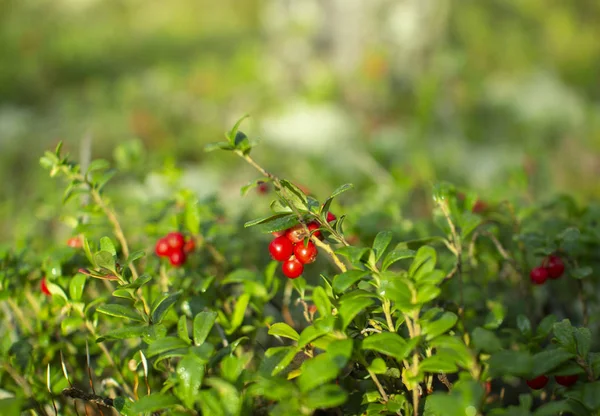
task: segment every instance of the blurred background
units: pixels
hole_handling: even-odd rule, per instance
[[[203,145],[219,140],[240,116],[251,114],[241,129],[262,142],[253,155],[271,170],[306,187],[322,198],[341,183],[354,182],[360,198],[388,198],[394,193],[414,202],[432,181],[447,180],[476,191],[487,201],[515,197],[534,201],[566,190],[581,201],[600,196],[600,2],[596,0],[366,0],[179,0],[159,2],[131,0],[0,0],[0,241],[10,241],[36,217],[42,219],[57,214],[39,202],[60,201],[62,186],[49,178],[38,162],[44,150],[53,149],[60,139],[76,160],[84,137],[92,137],[92,158],[107,158],[121,170],[133,173],[128,196],[159,197],[171,186],[189,187],[203,197],[216,193],[239,210],[253,201],[240,196],[239,187],[258,176],[230,153],[203,153]]]

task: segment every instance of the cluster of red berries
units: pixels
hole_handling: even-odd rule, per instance
[[[188,254],[195,249],[195,243],[193,237],[186,240],[182,233],[176,232],[171,232],[158,240],[155,246],[155,253],[160,257],[168,257],[170,264],[175,267],[181,267],[185,262]]]
[[[526,383],[531,389],[538,390],[544,388],[549,381],[549,377],[545,375],[541,375],[533,379],[527,380]],[[555,381],[559,384],[567,387],[571,386],[577,382],[579,377],[578,375],[569,375],[563,376],[555,375]]]
[[[299,224],[289,229],[272,233],[275,237],[271,242],[269,246],[269,251],[273,259],[282,263],[282,270],[285,276],[291,279],[299,277],[304,272],[304,265],[315,261],[318,253],[318,251],[314,243],[310,240],[305,244],[304,239],[309,236],[305,231],[303,226]],[[319,224],[313,221],[307,224],[308,231],[318,238],[322,237],[320,231],[318,231]],[[328,211],[327,218],[328,222],[334,221],[337,217]]]
[[[544,284],[548,278],[552,279],[556,279],[562,276],[563,272],[564,274],[565,267],[564,263],[561,258],[555,255],[551,255],[544,258],[541,265],[531,270],[530,274],[530,278],[533,283],[540,285]]]

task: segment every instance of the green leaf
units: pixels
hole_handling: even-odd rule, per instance
[[[563,245],[564,243],[571,244],[577,242],[579,239],[581,234],[580,230],[574,227],[569,227],[564,230],[559,234],[557,235],[557,239],[561,241],[562,241]]]
[[[201,410],[201,415],[220,416],[227,416],[216,393],[216,391],[210,390],[200,390],[199,395],[199,402]]]
[[[504,351],[499,351],[493,354],[488,361],[490,370],[490,374],[494,377],[507,376],[505,375],[522,376],[528,376],[531,372],[533,366],[533,362],[532,358],[528,352],[508,350],[502,350]]]
[[[146,357],[150,358],[166,352],[178,349],[186,349],[190,346],[185,341],[177,337],[173,337],[169,336],[157,340],[152,343],[148,347],[146,351]]]
[[[569,412],[568,414],[582,415],[580,412],[573,412],[573,408],[572,403],[568,400],[561,400],[559,401],[554,401],[544,404],[538,408],[533,412],[533,416],[555,416],[563,413],[564,412]]]
[[[215,143],[210,143],[205,145],[204,147],[204,151],[207,152],[211,152],[217,150],[225,150],[230,151],[235,149],[236,148],[229,143],[225,142],[217,142]]]
[[[302,392],[307,392],[336,378],[339,370],[328,354],[324,353],[303,362],[301,369],[302,373],[298,378],[298,386]]]
[[[416,304],[424,304],[429,302],[436,298],[441,294],[441,290],[438,286],[430,285],[425,285],[418,288],[416,302]]]
[[[193,322],[193,334],[194,344],[198,346],[203,344],[208,336],[215,322],[217,317],[217,313],[212,311],[201,312],[196,315]]]
[[[230,383],[222,379],[216,377],[212,377],[206,380],[206,384],[213,388],[211,389],[217,392],[221,403],[227,415],[239,415],[240,413],[242,403],[238,389]]]
[[[226,380],[232,383],[234,383],[238,380],[244,369],[249,362],[252,357],[252,355],[248,353],[243,353],[240,357],[233,355],[228,355],[222,360],[220,364],[221,368],[221,376]]]
[[[362,248],[351,246],[346,246],[336,250],[336,254],[341,255],[347,258],[352,264],[356,265],[360,264],[363,259],[364,259],[366,254],[371,250],[367,248]]]
[[[600,381],[593,382],[587,382],[583,384],[582,391],[582,402],[587,408],[592,410],[596,412],[600,409]]]
[[[235,141],[238,134],[239,128],[243,121],[250,117],[248,114],[246,114],[239,119],[238,119],[232,128],[226,135],[226,137],[232,145],[235,145]]]
[[[96,342],[99,343],[104,341],[108,339],[113,340],[117,340],[141,337],[148,333],[149,327],[147,326],[128,326],[116,329],[105,333],[96,339]]]
[[[152,279],[151,275],[143,274],[131,283],[124,285],[119,286],[120,288],[125,289],[138,289],[152,280]]]
[[[444,271],[437,269],[432,270],[432,271],[422,274],[417,284],[420,288],[421,287],[429,285],[430,286],[437,286],[445,279],[446,275]]]
[[[341,300],[340,302],[340,306],[338,310],[338,315],[340,316],[342,325],[342,330],[345,330],[346,328],[358,314],[365,310],[369,306],[373,304],[373,300],[368,298],[351,298],[353,299]]]
[[[531,324],[529,320],[525,315],[521,314],[520,313],[517,317],[517,326],[521,333],[526,336],[530,336],[531,334]]]
[[[308,200],[306,196],[303,191],[289,181],[282,179],[280,182],[284,189],[287,190],[286,195],[287,199],[294,204],[297,208],[303,208],[307,209],[308,208],[307,204]]]
[[[343,369],[351,358],[354,344],[352,339],[338,339],[331,341],[327,347],[326,353],[331,359],[333,363],[337,366],[339,370]]]
[[[338,293],[344,292],[346,290],[358,281],[367,276],[371,272],[360,270],[350,270],[335,276],[332,285],[334,290]]]
[[[200,233],[200,214],[196,202],[188,202],[185,207],[185,225],[192,235],[196,235]]]
[[[296,347],[285,347],[289,350],[274,367],[272,371],[271,375],[274,376],[287,369],[289,365],[293,362],[299,352]]]
[[[166,294],[161,297],[156,299],[151,308],[151,318],[153,323],[161,323],[162,319],[171,306],[175,304],[181,295],[183,291],[179,291],[171,294]]]
[[[583,327],[581,328],[577,328],[574,333],[575,338],[577,347],[577,351],[578,355],[586,359],[589,353],[591,346],[592,341],[591,338],[591,331],[587,328]]]
[[[462,340],[455,336],[443,335],[430,341],[430,346],[439,352],[444,350],[453,351],[457,364],[466,369],[471,369],[476,363],[475,359],[469,349]]]
[[[457,315],[451,312],[444,312],[441,317],[440,317],[434,321],[428,321],[423,323],[422,326],[423,335],[426,335],[426,340],[429,341],[440,335],[444,334],[453,327],[456,323],[458,319]]]
[[[75,301],[79,301],[81,299],[86,281],[86,276],[78,272],[71,280],[69,284],[69,291],[71,300]]]
[[[545,317],[542,320],[538,325],[536,332],[536,335],[544,338],[549,335],[557,318],[556,317],[556,316],[552,314]]]
[[[404,249],[395,249],[387,254],[384,259],[382,266],[382,271],[386,270],[393,264],[401,260],[414,257],[416,253],[414,250]]]
[[[138,310],[132,307],[118,304],[108,304],[100,306],[96,310],[96,311],[110,316],[129,319],[137,321],[144,322],[144,317],[140,314]]]
[[[190,340],[188,331],[187,318],[185,315],[181,315],[179,318],[177,325],[177,333],[179,337],[180,338],[184,340],[188,343],[190,343]]]
[[[418,249],[415,258],[409,268],[409,276],[416,281],[417,281],[423,276],[434,269],[437,261],[437,254],[434,248],[427,246],[423,246]]]
[[[332,309],[332,305],[325,291],[322,287],[318,286],[313,290],[312,299],[322,317],[330,316]]]
[[[129,254],[126,260],[126,264],[128,265],[139,259],[144,257],[145,256],[145,252],[142,250],[137,250]]]
[[[87,174],[88,174],[95,171],[104,170],[108,169],[110,167],[110,163],[106,160],[102,159],[94,159],[89,165],[87,169]]]
[[[570,275],[577,279],[583,279],[593,274],[593,269],[588,266],[584,266],[586,267],[582,267],[575,269],[571,270]]]
[[[349,183],[342,185],[333,191],[329,198],[334,198],[341,194],[343,194],[342,193],[354,188],[353,184]]]
[[[94,263],[99,267],[104,268],[116,274],[115,265],[115,260],[114,255],[107,251],[100,251],[95,253],[94,254]]]
[[[160,393],[155,393],[148,396],[143,397],[138,401],[133,403],[130,408],[132,413],[140,414],[150,412],[155,412],[163,409],[167,409],[175,406],[179,404],[177,398],[172,395],[167,395]]]
[[[304,404],[311,409],[325,409],[339,406],[346,402],[347,398],[347,394],[343,389],[336,385],[325,385],[320,387],[319,387],[310,392],[304,400]]]
[[[422,360],[419,365],[419,370],[424,372],[435,373],[453,373],[458,371],[458,368],[455,363],[451,356],[444,352],[440,352],[430,357],[427,357]]]
[[[381,285],[378,292],[380,296],[391,300],[394,302],[397,309],[404,313],[408,313],[416,309],[412,303],[412,292],[409,286],[406,278],[398,277],[398,278],[391,280],[386,279],[381,281]]]
[[[198,392],[202,384],[205,372],[205,367],[201,359],[199,359],[195,354],[188,354],[181,359],[177,366],[176,372],[178,381],[178,385],[176,389],[177,395],[188,408],[193,409],[195,403],[198,399]]]
[[[299,340],[300,336],[292,327],[285,323],[274,323],[269,329],[268,334],[275,335],[291,339],[295,341]]]
[[[411,350],[407,348],[407,343],[399,334],[388,332],[384,332],[380,333],[376,333],[365,338],[362,343],[362,350],[373,350],[378,352],[395,358],[396,360],[401,361],[404,359],[410,354]]]
[[[295,216],[295,215],[287,213],[277,213],[279,214],[272,215],[265,217],[249,221],[244,224],[244,227],[249,227],[261,224],[272,222],[278,219],[285,217]]]
[[[461,234],[463,238],[467,238],[482,222],[482,218],[478,215],[467,211],[462,214],[460,219],[460,223],[459,223]]]
[[[557,349],[547,350],[539,352],[532,357],[532,371],[531,375],[535,377],[546,374],[559,366],[565,362],[571,360],[576,355],[558,347]]]
[[[502,345],[500,341],[497,337],[494,332],[484,329],[478,326],[472,333],[472,341],[473,345],[477,351],[483,351],[488,353],[492,353],[502,350]]]
[[[116,256],[116,251],[115,247],[113,243],[109,237],[102,237],[100,240],[100,250],[103,251],[109,252],[112,256]]]
[[[373,243],[372,248],[375,258],[375,263],[377,263],[382,256],[389,245],[392,239],[392,235],[391,231],[382,231],[377,234]]]
[[[300,335],[298,342],[298,348],[302,348],[317,339],[329,333],[328,328],[318,328],[314,325],[310,325],[303,330]]]
[[[295,214],[286,214],[272,221],[261,224],[258,227],[258,231],[264,233],[273,233],[271,232],[286,230],[300,223],[299,222]],[[275,215],[280,215],[279,213]]]
[[[230,322],[231,327],[226,330],[227,334],[231,334],[239,328],[243,322],[245,313],[250,300],[250,294],[244,293],[238,297]]]
[[[553,331],[555,338],[559,344],[568,351],[575,353],[576,351],[576,347],[574,335],[574,329],[568,319],[564,319],[564,320],[553,325]]]
[[[381,358],[380,357],[376,357],[371,363],[368,368],[371,371],[376,374],[385,374],[387,370],[387,366],[385,361]]]

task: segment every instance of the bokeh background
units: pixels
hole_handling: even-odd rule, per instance
[[[600,196],[600,3],[596,0],[225,0],[182,0],[155,2],[137,0],[0,0],[0,241],[9,241],[32,228],[33,222],[59,214],[48,207],[60,198],[60,186],[38,164],[39,156],[62,140],[70,153],[78,159],[83,138],[92,138],[92,157],[109,158],[119,169],[130,172],[137,182],[121,183],[131,197],[156,198],[173,186],[189,187],[203,197],[216,193],[234,209],[242,209],[253,201],[240,197],[239,188],[257,175],[231,154],[202,152],[204,144],[221,140],[225,131],[246,112],[252,116],[241,129],[262,141],[255,158],[281,176],[288,177],[322,197],[341,183],[354,182],[361,198],[388,198],[394,194],[417,202],[432,181],[447,180],[476,191],[488,201],[514,197],[535,201],[566,191],[581,201]]]

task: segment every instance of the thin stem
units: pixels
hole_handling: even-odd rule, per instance
[[[311,239],[316,246],[326,252],[340,271],[343,273],[347,271],[347,267],[345,265],[341,260],[335,253],[328,244],[323,243],[320,239],[313,235]]]
[[[419,416],[420,385],[418,384],[418,382],[412,392],[413,406],[413,416]],[[412,367],[412,371],[414,376],[418,375],[419,367],[419,353],[415,350],[413,354]],[[420,336],[421,332],[420,326],[417,322],[418,318],[418,311],[412,322],[413,330],[413,335],[411,338]]]
[[[447,204],[443,201],[439,201],[438,205],[440,208],[450,228],[452,239],[452,245],[454,249],[453,251],[456,257],[456,272],[452,274],[456,274],[459,281],[459,289],[460,303],[458,311],[463,326],[463,330],[466,330],[464,320],[464,296],[462,272],[462,243],[460,237],[451,217]]]
[[[8,297],[7,301],[10,307],[15,315],[23,326],[32,334],[34,333],[33,327],[31,326],[29,322],[25,317],[18,305],[15,303],[13,299],[9,298]]]
[[[289,310],[289,306],[291,302],[291,297],[293,289],[293,281],[290,279],[288,279],[284,288],[284,292],[282,308],[282,315],[286,323],[292,327],[295,327],[295,323],[291,314]]]
[[[383,311],[386,318],[386,321],[390,332],[396,332],[395,326],[392,318],[391,311],[391,303],[389,299],[385,298],[384,298],[382,306]]]
[[[129,387],[125,378],[121,370],[116,364],[106,346],[102,343],[97,343],[98,347],[100,348],[107,359],[110,365],[114,368],[121,379],[121,382],[125,391],[130,397],[134,397],[133,390]],[[87,329],[94,338],[97,338],[97,334],[95,329],[91,322],[86,320],[85,324]],[[86,317],[82,315],[84,318]]]
[[[32,391],[31,387],[26,379],[17,372],[9,363],[5,362],[3,365],[4,370],[12,377],[23,390],[24,393],[28,396],[32,396]]]
[[[379,380],[378,379],[376,374],[371,370],[367,367],[367,370],[373,381],[377,387],[378,390],[384,402],[386,402],[389,400],[388,396]]]
[[[121,226],[116,215],[113,210],[109,207],[107,205],[97,189],[91,189],[91,194],[94,201],[103,211],[113,227],[115,236],[121,245],[122,250],[125,258],[128,258],[130,253],[128,243]],[[134,281],[139,277],[136,269],[134,265],[130,262],[129,267],[130,271],[131,270]]]

